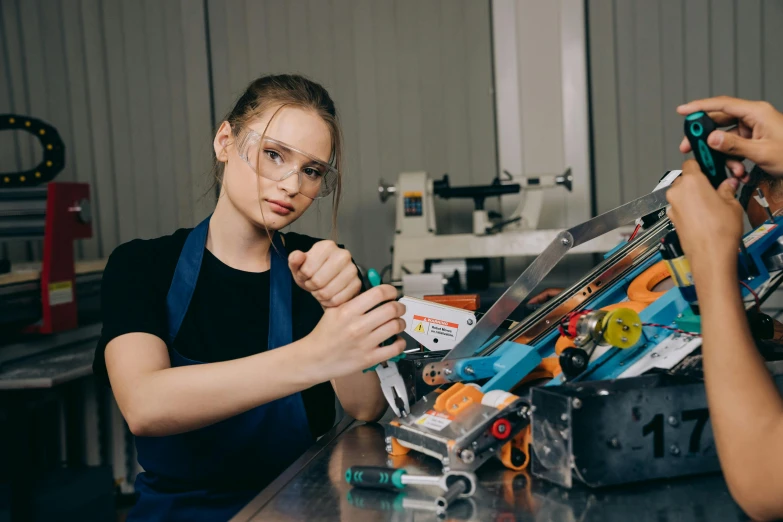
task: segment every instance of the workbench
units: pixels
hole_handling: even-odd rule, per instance
[[[361,423],[347,418],[318,440],[313,447],[251,501],[232,520],[236,522],[255,521],[395,521],[456,520],[495,521],[629,521],[637,522],[738,521],[748,519],[731,498],[722,475],[716,474],[639,484],[595,491],[582,486],[567,490],[529,476],[526,472],[514,472],[506,469],[497,461],[489,462],[477,471],[479,486],[473,498],[452,503],[445,518],[438,518],[434,511],[434,500],[439,491],[421,487],[408,487],[406,493],[351,489],[343,475],[350,466],[363,465],[404,467],[411,474],[438,474],[440,463],[433,458],[414,453],[391,460],[385,451],[384,434],[381,425]]]

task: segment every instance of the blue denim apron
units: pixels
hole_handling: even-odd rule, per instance
[[[215,424],[189,432],[170,436],[136,438],[138,460],[145,472],[138,475],[135,486],[139,499],[128,517],[128,521],[199,521],[228,520],[257,494],[258,490],[246,489],[248,481],[267,484],[302,454],[313,442],[301,394],[297,393],[263,405]],[[209,216],[188,235],[178,261],[167,297],[168,347],[172,368],[203,363],[183,357],[173,348],[173,344],[184,319],[196,286],[206,243],[209,224]],[[287,262],[287,254],[279,235],[275,233],[271,253],[270,302],[268,350],[292,343],[292,278]]]

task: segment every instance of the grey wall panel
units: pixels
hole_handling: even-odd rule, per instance
[[[781,30],[783,22],[783,3],[771,0],[765,0],[763,6],[763,60],[762,64],[763,84],[762,97],[774,105],[780,110],[783,110],[783,34]]]
[[[737,9],[736,16],[736,35],[742,35],[736,40],[737,96],[748,99],[761,99],[763,77],[762,72],[762,4],[762,0],[743,0],[741,9]]]
[[[164,33],[166,64],[168,75],[168,93],[161,95],[168,101],[167,106],[171,116],[172,136],[172,172],[175,179],[176,209],[176,221],[179,226],[186,226],[193,222],[193,201],[191,195],[191,178],[192,172],[189,154],[189,128],[187,114],[187,97],[182,95],[186,92],[185,69],[183,54],[183,19],[180,2],[169,1],[164,3],[164,22],[167,29]]]
[[[111,251],[119,242],[119,225],[121,218],[117,210],[117,203],[118,196],[114,173],[113,138],[111,133],[110,106],[105,48],[105,30],[102,20],[101,6],[99,0],[81,0],[80,12],[84,52],[85,71],[88,96],[89,132],[89,145],[94,164],[94,185],[90,188],[94,203],[96,225],[93,232],[99,234],[99,256],[108,256]]]
[[[4,0],[0,5],[0,50],[2,54],[0,84],[0,110],[32,115],[56,126],[66,145],[66,167],[57,180],[90,182],[94,213],[93,239],[80,242],[76,250],[79,258],[107,257],[120,242],[169,233],[179,226],[191,226],[214,206],[214,196],[203,197],[210,165],[212,135],[206,37],[203,2],[192,0],[177,2],[129,2],[121,0]],[[19,167],[35,164],[41,156],[36,141],[4,136],[0,151],[3,162]],[[40,242],[25,244],[4,244],[2,253],[15,261],[29,261],[41,256]]]
[[[766,99],[783,108],[783,92],[779,87],[783,81],[783,39],[778,28],[783,22],[783,3],[770,0],[649,0],[633,2],[622,0],[588,0],[589,12],[591,82],[595,175],[599,211],[604,211],[649,191],[664,170],[677,169],[686,157],[677,151],[682,135],[682,117],[676,114],[676,106],[690,100],[717,95],[733,95],[753,99]],[[616,173],[618,161],[621,165],[619,178]],[[616,123],[611,114],[617,114]]]
[[[675,111],[675,107],[680,104],[685,97],[684,84],[681,80],[684,72],[683,39],[683,26],[684,22],[682,4],[681,0],[663,0],[660,5],[661,11],[660,21],[661,25],[660,41],[661,51],[661,74],[660,78],[661,92],[661,102],[660,109],[662,113],[663,133],[663,164],[658,167],[666,171],[681,162],[681,154],[678,148],[683,136],[682,131],[683,126],[682,119]]]
[[[62,4],[62,22],[65,56],[64,66],[67,71],[68,101],[71,116],[70,133],[73,143],[68,159],[75,181],[89,183],[95,192],[96,185],[95,166],[93,161],[91,135],[92,137],[89,107],[88,79],[85,64],[85,50],[82,36],[84,31],[81,16],[81,5],[79,0],[65,0]],[[80,242],[79,257],[93,259],[99,257],[100,245],[100,219],[95,220],[93,238]],[[92,198],[97,203],[98,198]],[[95,207],[96,213],[100,211]]]
[[[595,196],[596,206],[599,212],[619,205],[622,201],[621,180],[621,164],[618,146],[620,142],[619,109],[617,99],[619,89],[615,42],[615,20],[612,0],[589,0],[587,10],[589,34],[589,48],[602,50],[590,53],[590,73],[594,86],[600,86],[592,91],[592,105],[601,109],[592,111],[593,160],[598,172],[594,174],[602,183],[596,186]]]
[[[212,180],[209,175],[214,155],[211,110],[209,66],[207,55],[206,26],[203,8],[190,0],[181,0],[182,24],[183,35],[182,46],[183,62],[185,66],[185,94],[187,101],[188,142],[193,210],[192,219],[183,226],[191,226],[208,215],[214,207],[215,201],[213,193],[208,191]]]

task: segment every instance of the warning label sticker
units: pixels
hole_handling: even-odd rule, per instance
[[[743,240],[746,247],[749,246],[760,239],[773,229],[778,226],[775,224],[766,224],[761,226],[746,237]]]
[[[419,333],[431,336],[448,338],[452,340],[456,340],[459,325],[455,323],[417,315],[413,315],[414,323],[413,331]]]
[[[49,290],[49,305],[54,306],[73,302],[73,286],[71,281],[65,281],[61,282],[50,283],[48,288]]]
[[[440,431],[449,425],[453,419],[449,415],[437,412],[433,410],[429,410],[417,420],[416,424],[436,431]]]

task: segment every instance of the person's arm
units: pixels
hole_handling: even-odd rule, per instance
[[[219,421],[330,379],[339,379],[402,353],[405,345],[401,340],[388,347],[377,347],[382,341],[404,330],[404,323],[400,317],[404,312],[404,306],[396,302],[387,303],[371,311],[372,307],[396,297],[396,288],[385,285],[373,289],[340,306],[329,309],[310,335],[301,340],[277,349],[236,360],[183,367],[171,368],[165,343],[154,335],[139,333],[126,334],[113,339],[107,345],[105,355],[109,378],[118,404],[132,432],[144,436],[163,436],[193,430]]]
[[[244,358],[229,361],[172,368],[166,345],[159,337],[145,333],[129,333],[114,339],[107,345],[105,355],[107,370],[116,401],[132,433],[138,436],[160,436],[186,432],[212,424],[274,400],[300,391],[321,382],[321,374],[309,358],[300,356],[307,348],[307,338],[290,345]]]
[[[703,342],[702,347],[706,390],[713,431],[723,472],[733,497],[746,513],[755,519],[770,520],[783,516],[783,402],[750,334],[737,277],[737,251],[742,232],[742,209],[733,196],[737,186],[736,180],[728,180],[715,192],[694,161],[690,160],[683,165],[683,174],[667,195],[672,206],[669,212],[691,266],[697,291],[701,317]]]
[[[311,293],[325,310],[340,305],[359,294],[363,287],[356,267],[349,252],[331,241],[318,241],[308,252],[294,251],[289,256],[289,266],[296,282],[303,289]],[[382,392],[376,372],[359,372],[333,379],[331,384],[345,412],[356,420],[372,422],[382,417],[388,406]]]

